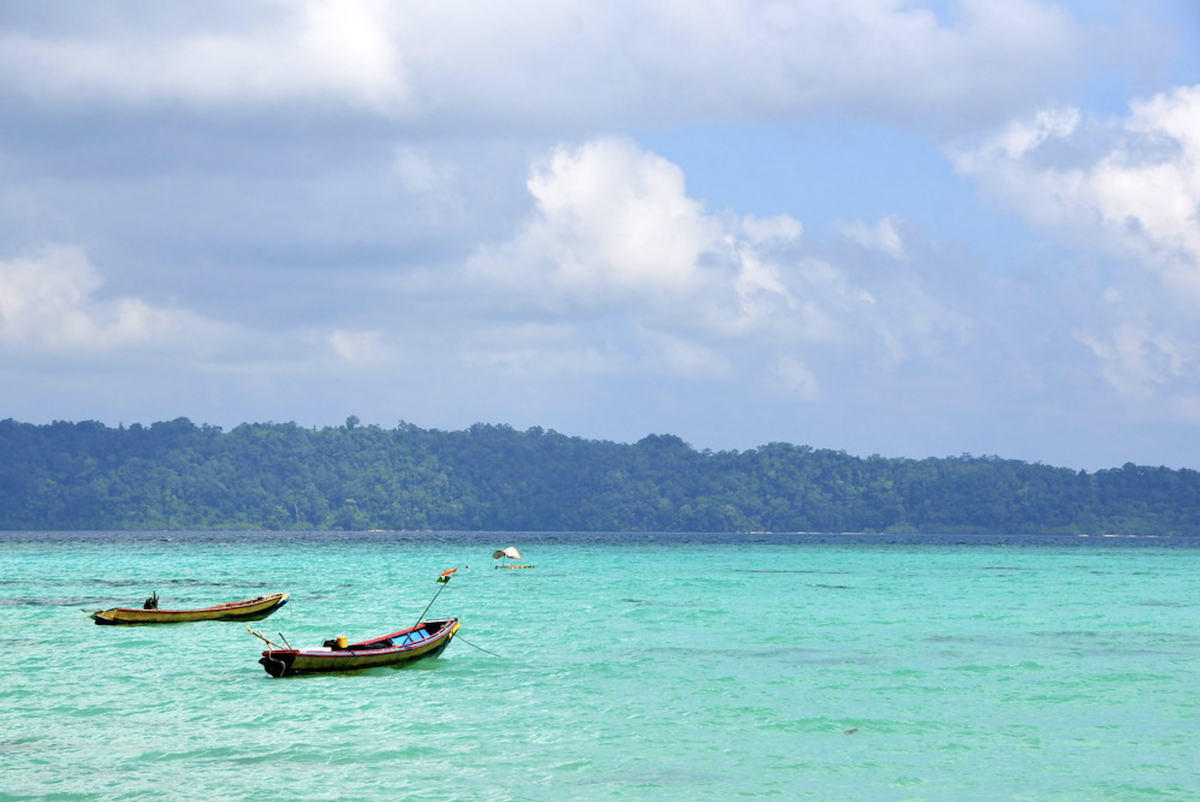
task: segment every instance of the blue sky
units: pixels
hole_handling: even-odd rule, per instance
[[[1091,470],[1131,463],[1200,469],[1200,5],[1185,1],[679,0],[522,0],[502,7],[432,0],[227,0],[196,5],[182,0],[0,0],[0,418],[146,423],[182,417],[228,428],[247,421],[339,426],[351,414],[368,423],[458,430],[479,421],[629,443],[654,432],[677,434],[698,449],[746,449],[774,441],[909,458],[984,454]]]

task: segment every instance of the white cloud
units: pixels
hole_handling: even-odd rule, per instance
[[[786,311],[795,308],[796,304],[785,284],[779,266],[765,261],[748,243],[734,244],[741,267],[734,284],[744,318],[748,320],[755,320],[768,317],[777,311]]]
[[[0,143],[0,240],[0,350],[32,387],[42,375],[121,370],[114,398],[136,377],[181,404],[179,377],[204,377],[231,414],[290,418],[302,404],[343,419],[347,397],[384,411],[425,409],[439,426],[490,417],[572,414],[592,432],[695,414],[696,429],[806,434],[843,415],[853,443],[871,440],[856,411],[886,411],[876,433],[927,416],[937,443],[958,437],[940,411],[988,408],[1018,420],[1037,405],[1112,404],[1100,375],[1150,418],[1168,405],[1180,416],[1199,408],[1196,203],[1196,89],[1186,88],[1142,101],[1117,120],[1048,104],[1081,95],[1101,103],[1193,58],[1100,53],[1097,41],[1129,43],[1122,11],[1054,0],[645,0],[516,0],[503,6],[426,0],[61,0],[6,4],[0,32],[0,104],[10,122]],[[911,136],[912,128],[942,141],[1021,120],[958,154],[958,168],[1039,226],[1102,257],[1026,248],[1017,227],[983,207],[954,207],[961,189]],[[85,242],[119,271],[103,274],[80,249],[15,250],[46,241]],[[657,153],[595,132],[640,132],[660,143]],[[799,401],[814,418],[791,414]]]
[[[1148,328],[1134,324],[1121,324],[1105,341],[1083,332],[1077,335],[1102,361],[1102,372],[1106,380],[1124,396],[1138,400],[1150,399],[1160,390],[1179,381],[1200,376],[1200,356],[1195,346],[1167,332],[1152,332]]]
[[[1002,131],[996,134],[975,154],[969,153],[959,154],[960,167],[967,172],[972,172],[976,163],[983,164],[993,160],[1018,160],[1026,157],[1031,151],[1052,139],[1070,137],[1077,129],[1082,118],[1077,108],[1051,108],[1038,111],[1031,119],[1010,122]]]
[[[535,169],[528,186],[536,207],[511,241],[479,252],[468,267],[473,276],[549,308],[576,315],[603,314],[617,306],[637,314],[711,331],[737,331],[775,310],[789,308],[793,303],[778,269],[759,248],[762,242],[786,242],[800,235],[799,224],[786,218],[747,221],[745,225],[707,214],[701,204],[688,196],[680,168],[625,139],[602,138],[573,149],[560,148]]]
[[[532,123],[574,127],[582,121],[610,125],[633,116],[662,120],[767,117],[859,110],[920,124],[995,116],[1045,94],[1049,76],[1072,76],[1082,65],[1083,29],[1057,5],[1039,0],[964,0],[946,23],[926,7],[903,0],[843,0],[839,2],[771,3],[760,0],[653,0],[632,4],[582,0],[568,4],[544,0],[469,6],[437,0],[252,0],[193,12],[189,3],[160,0],[153,13],[133,13],[114,0],[89,0],[72,27],[46,19],[25,27],[13,24],[0,38],[0,73],[29,95],[89,102],[100,96],[123,101],[252,105],[322,98],[404,116],[526,127]]]
[[[561,147],[534,168],[529,187],[535,207],[509,240],[477,251],[465,270],[470,306],[487,308],[494,315],[542,318],[561,323],[560,341],[581,337],[601,344],[612,357],[605,365],[630,374],[650,365],[663,373],[691,378],[740,376],[802,399],[821,395],[818,371],[842,371],[839,360],[848,360],[873,370],[890,371],[909,361],[956,359],[968,337],[976,310],[959,308],[935,286],[943,257],[907,258],[896,217],[845,228],[853,248],[839,247],[837,259],[807,252],[799,222],[786,216],[762,219],[710,214],[689,195],[679,167],[625,139],[603,138],[572,148]],[[814,357],[802,361],[790,354],[799,347]],[[767,363],[774,378],[754,373]],[[503,351],[502,333],[491,346]],[[881,252],[889,269],[877,269]]]
[[[79,248],[68,246],[48,247],[36,256],[0,261],[0,344],[7,348],[19,348],[50,352],[101,352],[127,348],[160,349],[167,342],[193,339],[195,329],[204,323],[184,311],[156,308],[136,298],[104,300],[96,296],[102,284],[101,276]]]
[[[1016,208],[1033,224],[1077,246],[1142,265],[1172,293],[1178,293],[1191,308],[1200,313],[1200,89],[1199,85],[1175,89],[1132,104],[1129,116],[1115,121],[1083,121],[1076,110],[1045,111],[1030,122],[1016,122],[984,144],[954,154],[957,169],[978,180],[983,189]]]
[[[185,309],[155,305],[137,297],[106,298],[103,294],[104,277],[80,247],[56,244],[29,256],[0,261],[0,350],[27,355],[72,358],[86,356],[94,368],[139,360],[159,361],[204,372],[259,374],[309,372],[337,367],[370,368],[393,357],[381,331],[315,330],[274,333],[207,318]]]
[[[41,26],[36,33],[11,27],[0,38],[0,64],[12,83],[32,96],[68,99],[88,104],[103,96],[130,103],[187,102],[201,104],[253,104],[321,97],[387,111],[397,110],[410,98],[403,64],[396,39],[398,21],[394,4],[383,0],[257,0],[235,11],[212,7],[212,14],[194,15],[181,3],[162,3],[155,13],[137,13],[143,6],[123,8],[121,3],[90,3],[87,12],[77,15],[80,27],[48,33]],[[69,11],[61,11],[63,20],[72,17]]]
[[[905,257],[904,244],[897,227],[898,219],[894,214],[881,219],[872,227],[861,221],[837,224],[836,228],[845,237],[856,242],[864,248],[880,251],[891,257],[900,259]]]
[[[1101,376],[1121,396],[1150,413],[1193,420],[1200,396],[1200,309],[1200,87],[1180,87],[1131,104],[1128,116],[1107,120],[1087,118],[1072,109],[1041,113],[1035,120],[1015,123],[978,146],[955,153],[956,166],[988,192],[1014,208],[1035,226],[1111,267],[1099,273],[1104,283],[1097,288],[1090,319],[1075,326],[1075,337],[1093,353]]]
[[[551,247],[545,255],[554,261],[554,278],[567,289],[588,292],[603,286],[640,291],[688,292],[702,278],[697,259],[717,238],[716,221],[704,215],[699,203],[686,196],[682,171],[659,157],[642,151],[627,140],[601,139],[573,151],[559,149],[531,179],[528,186],[539,210],[541,224],[531,237]]]

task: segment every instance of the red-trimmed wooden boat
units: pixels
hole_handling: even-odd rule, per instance
[[[286,603],[289,593],[276,593],[249,599],[200,608],[168,610],[155,607],[131,608],[116,608],[94,611],[89,616],[99,625],[127,625],[175,623],[208,620],[223,620],[254,621],[266,618]],[[146,602],[157,604],[157,594]]]
[[[380,637],[355,643],[348,643],[345,638],[327,641],[322,646],[296,649],[286,648],[271,649],[263,652],[259,662],[267,673],[276,678],[304,674],[346,671],[397,665],[439,656],[451,642],[460,625],[459,618],[424,620],[412,627]],[[254,633],[265,640],[261,634]]]

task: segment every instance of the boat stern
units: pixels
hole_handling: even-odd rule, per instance
[[[296,655],[296,651],[264,651],[258,662],[262,665],[264,669],[271,677],[276,678],[293,675],[292,666]]]

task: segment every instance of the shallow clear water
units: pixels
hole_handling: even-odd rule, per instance
[[[0,533],[0,800],[721,800],[741,798],[883,801],[1083,800],[1200,800],[1195,732],[1200,716],[1200,602],[1197,598],[1198,542],[1007,538],[762,537],[496,534]],[[461,635],[438,661],[351,674],[271,679],[256,662],[263,645],[237,623],[210,622],[158,627],[95,627],[80,610],[135,605],[156,589],[165,607],[205,605],[282,589],[292,602],[254,627],[306,646],[343,634],[355,640],[411,625],[437,590],[440,571],[459,568],[429,613],[462,618]],[[513,544],[533,570],[494,570],[491,551]]]

